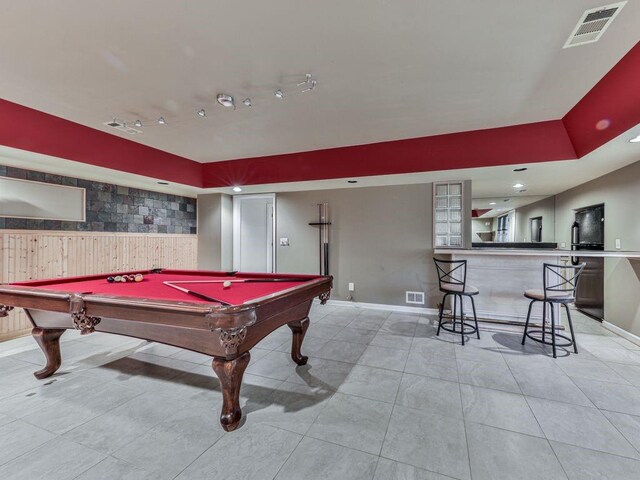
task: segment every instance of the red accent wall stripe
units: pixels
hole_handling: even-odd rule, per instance
[[[197,162],[125,139],[2,99],[0,99],[0,144],[11,147],[116,170],[198,187],[202,186],[202,165]]]
[[[563,117],[563,122],[572,141],[579,158],[584,156],[640,123],[640,41]]]
[[[577,157],[561,120],[543,122],[404,140],[281,155],[209,163],[204,164],[204,187],[219,187],[233,185],[249,185],[337,178],[421,172],[560,160],[573,159]]]

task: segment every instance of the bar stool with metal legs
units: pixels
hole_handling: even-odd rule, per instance
[[[460,333],[463,346],[465,343],[465,335],[476,333],[478,340],[480,338],[475,306],[473,297],[480,292],[477,288],[466,284],[467,264],[467,260],[445,260],[434,258],[439,278],[439,290],[444,293],[439,311],[439,320],[437,332],[437,336],[439,336],[440,330],[443,329],[452,333]],[[463,298],[468,297],[471,301],[473,312],[475,326],[464,321]],[[449,295],[453,295],[454,300],[453,304],[452,317],[451,321],[443,321],[443,312],[446,299]],[[460,318],[458,322],[456,320],[457,301],[459,297],[460,301]],[[459,323],[459,329],[456,328]]]
[[[521,342],[523,346],[527,337],[539,343],[552,346],[553,356],[556,359],[556,346],[564,347],[573,346],[576,354],[578,353],[569,307],[569,303],[575,303],[577,283],[585,266],[584,262],[578,265],[558,265],[544,263],[543,268],[543,290],[526,290],[524,296],[530,300],[523,338]],[[554,308],[554,304],[564,305],[571,334],[571,338],[556,332],[556,322]],[[538,301],[543,302],[543,314],[542,327],[528,328],[533,304]],[[551,324],[550,329],[546,329],[547,305],[549,303],[551,314]],[[556,337],[563,339],[566,343],[556,343]],[[551,334],[552,342],[546,340],[546,334]]]

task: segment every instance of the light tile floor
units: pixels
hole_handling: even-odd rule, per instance
[[[443,333],[437,338],[434,317],[343,307],[314,305],[303,350],[310,357],[308,365],[296,368],[289,357],[291,335],[287,328],[275,332],[254,348],[241,393],[245,418],[239,431],[225,434],[218,423],[221,394],[207,357],[175,348],[124,337],[96,334],[83,337],[68,331],[63,337],[63,368],[52,378],[38,382],[31,373],[41,366],[42,356],[31,338],[0,343],[0,479],[133,479],[338,479],[388,480],[399,479],[640,479],[640,347],[603,329],[597,322],[575,313],[579,355],[562,351],[555,361],[548,350],[530,341],[522,348],[520,331],[481,330],[481,339],[470,338],[463,348],[458,337]]]

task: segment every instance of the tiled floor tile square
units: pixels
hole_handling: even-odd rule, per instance
[[[80,480],[157,480],[156,474],[143,470],[127,462],[111,457],[107,457],[99,463],[92,467],[75,479]]]
[[[279,380],[285,380],[294,372],[297,365],[294,363],[289,354],[277,351],[273,351],[263,356],[260,360],[247,367],[246,372],[250,374],[262,376]]]
[[[377,467],[374,480],[450,480],[451,478],[406,464],[401,463],[381,457],[380,456]]]
[[[247,425],[235,432],[226,434],[184,470],[176,479],[183,480],[242,479],[261,480],[272,480],[284,464],[299,443],[302,437],[294,433],[265,425]]]
[[[352,480],[371,480],[375,470],[378,457],[359,451],[311,438],[306,437],[299,444],[275,478],[275,480],[324,480],[329,479]]]
[[[354,367],[354,364],[310,357],[306,365],[297,367],[285,381],[300,384],[305,384],[311,387],[337,391]]]
[[[315,351],[313,355],[316,357],[331,360],[355,364],[367,348],[367,345],[360,343],[351,343],[340,341],[334,339],[329,341]]]
[[[640,416],[634,416],[626,414],[606,411],[607,410],[601,410],[601,411],[620,433],[640,452]]]
[[[483,363],[467,360],[457,360],[459,380],[461,383],[500,390],[516,393],[520,393],[520,389],[510,370],[505,364],[493,363]]]
[[[395,400],[402,376],[401,372],[364,366],[365,365],[355,365],[347,377],[337,390],[341,393],[350,394],[393,404]]]
[[[601,409],[633,415],[640,416],[640,388],[629,385],[624,385],[579,378],[576,378],[575,381],[577,385],[596,406]]]
[[[464,417],[467,422],[473,422],[534,436],[545,437],[524,396],[518,394],[468,385],[460,385]]]
[[[456,419],[396,405],[390,420],[381,455],[387,458],[445,475],[460,479],[470,479],[467,448],[463,421]]]
[[[382,347],[369,345],[358,360],[358,364],[367,366],[399,371],[403,371],[407,359],[408,353],[406,350]]]
[[[474,480],[512,480],[516,478],[522,480],[567,480],[563,470],[547,440],[474,423],[467,423],[467,436],[472,476]]]
[[[46,430],[42,429],[20,420],[17,420],[0,426],[0,466],[24,454],[37,448],[41,445],[53,439],[56,435]]]
[[[458,369],[455,357],[450,357],[440,358],[431,352],[412,348],[409,353],[405,367],[405,373],[410,373],[457,382],[458,380]]]
[[[376,455],[379,454],[388,424],[392,409],[392,405],[385,403],[354,396],[336,393],[320,413],[307,433],[308,436],[322,440],[328,441]]]
[[[376,331],[346,327],[340,331],[338,335],[333,340],[340,340],[346,342],[362,344],[367,345],[371,342],[376,335]]]
[[[24,455],[5,464],[0,467],[0,479],[5,480],[32,480],[36,479],[49,480],[72,480],[105,458],[104,454],[99,453],[83,446],[60,438],[56,438],[31,451],[29,455]]]
[[[445,416],[457,418],[462,418],[462,408],[460,394],[460,387],[458,383],[444,380],[404,373],[402,379],[396,401],[396,405],[427,411]]]
[[[551,441],[551,444],[558,458],[570,480],[629,480],[637,478],[640,471],[640,461],[582,448],[557,442]]]
[[[607,419],[597,408],[573,405],[530,397],[527,400],[545,435],[548,439],[590,449],[632,458],[640,458],[640,454],[633,447]]]
[[[551,369],[545,368],[534,369],[529,367],[525,368],[510,368],[521,390],[524,395],[553,400],[585,406],[593,406],[593,404],[576,384],[558,366]]]

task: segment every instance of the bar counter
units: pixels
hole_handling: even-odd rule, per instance
[[[640,259],[640,252],[610,251],[591,251],[587,250],[573,251],[562,249],[521,249],[476,247],[469,249],[435,248],[434,254],[438,257],[456,260],[467,260],[467,283],[478,288],[481,292],[475,298],[479,320],[523,324],[526,318],[529,301],[524,296],[525,289],[543,289],[543,263],[563,264],[570,261],[570,256]],[[542,303],[537,301],[532,313],[531,320],[533,324],[540,324],[542,319]],[[469,312],[470,308],[465,305],[465,311]]]

